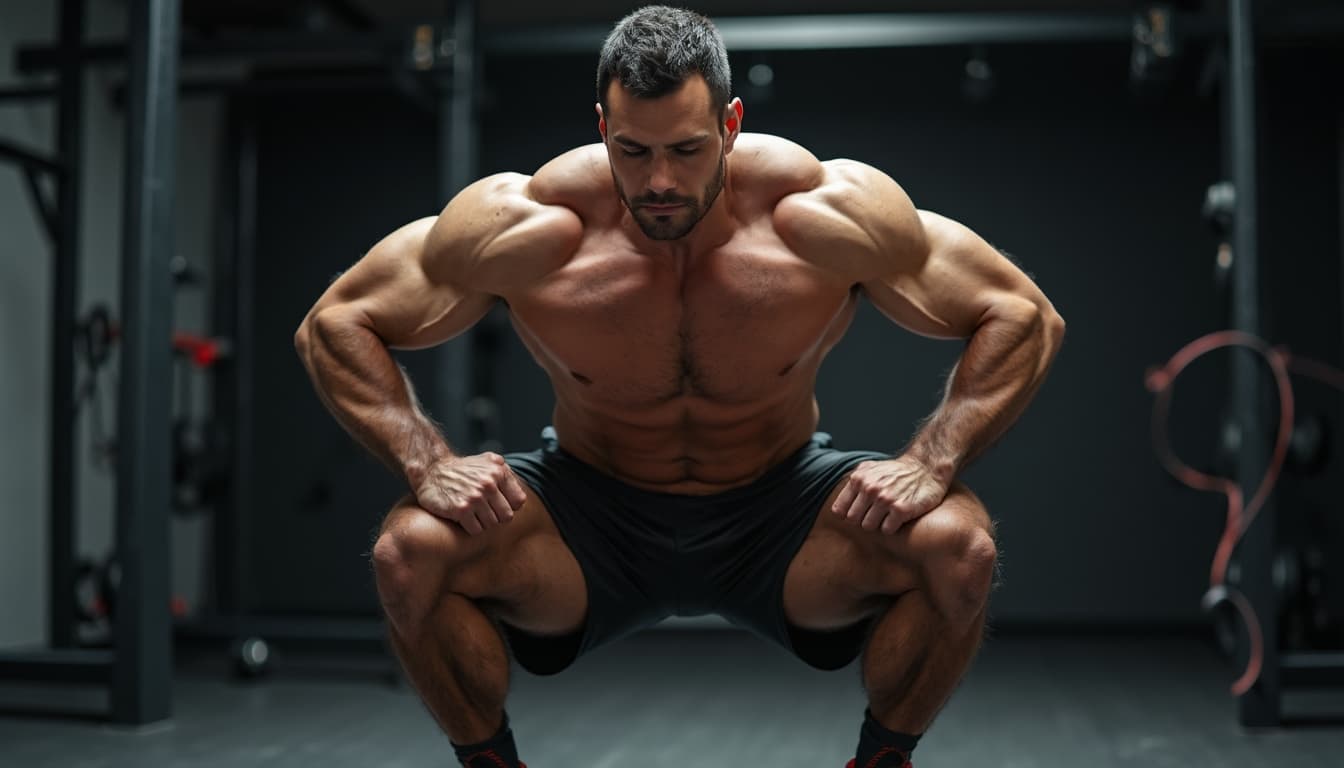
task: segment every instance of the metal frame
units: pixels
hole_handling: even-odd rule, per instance
[[[141,724],[165,719],[171,715],[171,626],[169,608],[169,440],[168,415],[161,405],[169,400],[169,317],[172,309],[169,264],[174,238],[172,208],[176,124],[178,0],[137,0],[129,6],[131,35],[123,267],[123,331],[119,423],[117,537],[123,597],[118,604],[114,651],[75,649],[74,584],[74,362],[83,63],[77,53],[83,41],[84,0],[62,0],[60,15],[61,58],[57,134],[63,172],[59,177],[55,235],[50,532],[50,650],[0,654],[0,673],[7,679],[109,686],[110,718],[116,723]]]
[[[52,288],[52,341],[48,471],[49,501],[49,604],[48,649],[28,652],[13,651],[0,654],[0,678],[36,681],[69,682],[75,681],[104,682],[110,677],[112,653],[74,650],[74,493],[75,489],[74,434],[75,386],[74,318],[77,289],[79,203],[83,72],[76,54],[84,42],[84,0],[62,0],[59,10],[58,31],[59,44],[54,50],[71,57],[58,67],[58,85],[51,93],[57,97],[56,158],[46,158],[6,143],[0,147],[0,157],[20,162],[28,176],[30,190],[53,245]],[[35,173],[40,171],[55,177],[57,194],[54,207],[47,200]]]
[[[65,175],[65,164],[58,160],[30,151],[10,142],[0,139],[0,159],[13,161],[23,169],[30,198],[54,247],[61,240],[61,214],[60,201],[51,201],[42,185],[43,174],[55,180],[58,195],[66,182]]]
[[[1259,86],[1258,47],[1261,42],[1257,0],[1230,0],[1228,24],[1228,65],[1223,85],[1224,160],[1236,190],[1233,236],[1234,256],[1232,271],[1232,327],[1257,337],[1262,336],[1260,264],[1259,259],[1259,164],[1258,138]],[[1344,687],[1344,652],[1282,652],[1278,636],[1279,598],[1272,578],[1278,531],[1277,515],[1272,496],[1243,536],[1236,552],[1241,571],[1237,586],[1247,598],[1260,622],[1263,661],[1258,681],[1237,699],[1238,722],[1249,727],[1277,726],[1284,722],[1283,701],[1287,688]],[[1259,362],[1249,353],[1236,356],[1231,365],[1231,403],[1241,437],[1237,466],[1238,480],[1245,499],[1254,494],[1269,459],[1269,395]],[[1237,654],[1239,667],[1248,662],[1249,638],[1244,627],[1239,629]]]
[[[1258,88],[1255,0],[1231,0],[1229,7],[1229,66],[1226,81],[1226,139],[1230,155],[1230,168],[1236,194],[1233,242],[1232,327],[1259,338],[1262,328],[1260,306],[1258,168],[1257,128]],[[1239,721],[1248,726],[1276,725],[1280,719],[1280,684],[1277,623],[1278,603],[1271,579],[1273,555],[1277,536],[1276,516],[1272,498],[1263,508],[1237,548],[1242,567],[1241,587],[1262,622],[1261,640],[1264,662],[1257,682],[1238,699]],[[1231,401],[1242,434],[1236,471],[1246,499],[1255,493],[1268,458],[1265,398],[1258,361],[1248,354],[1241,354],[1232,362]],[[1249,658],[1250,640],[1242,627],[1239,637],[1238,660],[1243,666]]]
[[[171,444],[170,439],[171,365],[169,344],[173,308],[170,264],[175,247],[174,208],[177,118],[179,0],[139,0],[131,6],[130,27],[132,38],[128,85],[126,187],[123,215],[122,330],[117,463],[117,549],[121,566],[121,593],[135,598],[119,601],[115,629],[116,657],[113,680],[112,715],[117,722],[142,723],[165,719],[171,715],[172,640],[169,546]]]
[[[50,429],[50,556],[49,635],[52,646],[65,649],[74,645],[75,621],[73,600],[75,578],[74,545],[75,540],[74,505],[76,477],[74,456],[76,391],[75,376],[75,319],[77,308],[80,203],[79,194],[82,165],[83,71],[73,61],[64,61],[59,69],[57,145],[65,172],[58,187],[58,218],[53,275],[52,332],[53,342]],[[61,50],[71,55],[80,46],[84,33],[84,0],[62,0],[60,11]]]

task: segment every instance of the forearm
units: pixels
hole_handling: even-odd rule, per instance
[[[422,411],[410,383],[380,338],[349,312],[333,309],[312,314],[296,334],[296,348],[320,399],[345,430],[393,471],[405,477],[413,489],[426,469],[437,459],[453,454],[438,428]]]
[[[1062,341],[1064,323],[1053,310],[1024,302],[995,312],[977,328],[950,377],[943,402],[924,423],[904,452],[930,467],[939,478],[949,483],[960,471],[1004,434],[1023,412],[1043,382]]]

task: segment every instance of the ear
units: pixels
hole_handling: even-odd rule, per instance
[[[607,131],[603,109],[600,102],[595,104],[595,110],[598,117],[598,130],[604,144],[605,143]]]
[[[740,98],[735,98],[725,107],[724,114],[725,136],[725,153],[731,152],[737,136],[741,134],[743,116],[744,112],[742,103]]]

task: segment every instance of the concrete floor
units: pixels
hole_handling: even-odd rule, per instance
[[[1249,732],[1238,726],[1227,685],[1235,675],[1204,642],[1192,637],[1059,637],[1004,636],[992,639],[952,701],[914,755],[917,768],[1072,768],[1260,766],[1323,768],[1344,766],[1344,727],[1317,725]],[[639,635],[582,660],[567,672],[548,679],[516,673],[509,708],[522,759],[532,768],[712,768],[738,766],[841,768],[853,753],[864,706],[856,666],[834,673],[815,672],[749,635],[728,631],[662,630]],[[407,687],[390,683],[389,662],[379,657],[318,664],[293,660],[260,682],[233,681],[219,657],[182,665],[176,684],[174,720],[135,730],[72,719],[21,715],[19,700],[69,706],[73,692],[0,687],[0,767],[111,768],[290,766],[411,768],[454,765],[450,748]],[[1331,694],[1289,699],[1297,709],[1344,715],[1344,696]]]

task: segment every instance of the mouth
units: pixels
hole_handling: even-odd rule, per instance
[[[666,215],[671,214],[685,207],[683,204],[660,204],[656,205],[647,204],[639,206],[642,209],[648,211],[656,215]]]

